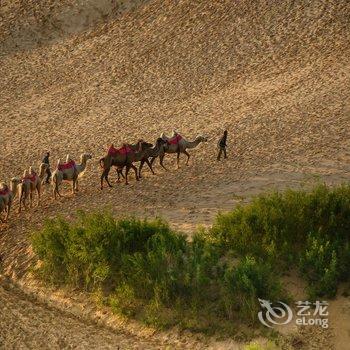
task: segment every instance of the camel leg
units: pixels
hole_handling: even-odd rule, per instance
[[[105,174],[105,179],[109,187],[113,187],[110,183],[108,178],[108,174],[109,173]]]
[[[190,158],[190,154],[185,150],[183,152],[187,157],[186,165],[188,166],[189,164],[188,163]]]
[[[117,179],[116,182],[119,183],[120,183],[120,172],[118,168],[116,170],[117,175]]]
[[[5,223],[8,219],[10,214],[11,206],[11,202],[9,202],[7,206],[7,209],[5,219],[3,222],[5,221]]]
[[[30,204],[30,208],[34,207],[33,206],[33,191],[30,190],[29,196]]]
[[[128,185],[128,174],[130,169],[130,165],[128,165],[126,166],[125,181],[125,185]]]
[[[73,179],[72,184],[72,193],[74,196],[75,192],[75,187],[76,181],[77,180]]]
[[[142,169],[145,162],[145,159],[142,159],[140,163],[139,169],[138,174],[139,172],[139,178],[141,178],[142,177],[141,172]]]
[[[133,169],[135,173],[136,181],[139,181],[138,171],[136,167],[136,165],[135,167],[132,163],[131,168],[133,168]]]
[[[117,178],[116,182],[119,183],[121,182],[120,179],[121,176],[123,179],[125,178],[123,173],[122,170],[124,169],[118,169],[117,167]]]
[[[78,179],[76,179],[75,184],[75,191],[79,192],[77,191],[79,191],[78,184]]]
[[[169,170],[164,166],[163,162],[164,158],[165,155],[160,155],[159,158],[159,162],[162,168],[163,168],[167,171]]]
[[[26,209],[26,205],[27,205],[26,201],[26,197],[24,193],[21,198],[19,211],[20,213],[22,209],[21,204],[22,202],[22,206],[25,208],[23,209]]]
[[[154,176],[155,174],[155,173],[152,167],[152,166],[151,162],[147,159],[145,161],[151,171]]]
[[[21,211],[22,201],[23,192],[22,194],[22,189],[19,189],[18,196],[19,200],[19,204],[18,213],[22,212]]]
[[[177,155],[177,169],[181,168],[180,167],[179,165],[180,157],[180,153],[178,150]]]
[[[55,184],[53,194],[54,192],[54,197],[56,200],[58,194],[59,197],[61,197],[61,195],[59,191],[59,187],[57,181]]]
[[[113,187],[109,182],[108,177],[108,173],[109,175],[110,168],[108,168],[104,170],[101,176],[101,191],[103,188],[103,178],[106,181],[109,187]]]

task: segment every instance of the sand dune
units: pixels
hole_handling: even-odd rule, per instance
[[[14,213],[10,222],[0,227],[0,253],[4,258],[5,272],[15,279],[24,279],[32,256],[27,238],[30,230],[42,222],[43,217],[50,217],[60,213],[71,218],[76,208],[89,210],[109,206],[118,215],[129,213],[142,216],[164,216],[175,227],[189,233],[198,225],[210,225],[218,210],[227,210],[238,202],[266,189],[292,187],[311,184],[318,180],[334,183],[349,181],[350,159],[350,3],[346,1],[285,1],[281,2],[160,0],[130,2],[92,1],[6,1],[0,7],[0,179],[8,181],[10,177],[21,174],[28,165],[38,166],[44,151],[50,148],[53,162],[69,153],[77,159],[82,152],[91,152],[94,156],[81,183],[81,192],[73,198],[70,194],[54,203],[49,188],[45,189],[42,206],[20,215]],[[156,165],[157,176],[153,176],[146,170],[142,181],[99,191],[99,175],[98,158],[104,155],[108,143],[133,142],[141,137],[153,142],[161,132],[170,133],[174,128],[190,139],[199,134],[206,134],[210,140],[191,152],[190,166],[175,170],[173,157],[165,157],[171,171],[167,174]],[[229,130],[229,160],[216,163],[216,141],[225,127]],[[1,300],[8,300],[8,311],[16,307],[11,295],[1,288]],[[110,338],[110,344],[120,341],[116,334]],[[42,335],[30,333],[36,339],[41,339]],[[69,334],[65,327],[61,334]]]

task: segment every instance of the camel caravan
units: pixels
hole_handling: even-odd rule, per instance
[[[64,163],[59,159],[53,172],[51,174],[49,159],[50,154],[48,151],[39,167],[39,172],[37,173],[32,166],[25,170],[22,177],[13,177],[8,186],[5,182],[0,183],[0,222],[5,222],[8,220],[12,206],[17,196],[19,205],[18,212],[21,212],[22,208],[27,209],[33,207],[34,197],[37,196],[36,206],[40,204],[43,183],[49,184],[51,181],[53,198],[61,197],[60,191],[60,187],[64,181],[71,183],[72,195],[78,191],[78,179],[82,177],[86,169],[88,161],[92,159],[92,155],[88,153],[81,154],[80,159],[80,163],[76,163],[68,154]],[[128,177],[130,169],[134,171],[137,182],[142,176],[142,169],[145,162],[154,176],[155,174],[153,165],[156,158],[159,158],[159,163],[161,167],[167,170],[163,163],[166,154],[177,154],[177,168],[179,168],[180,153],[187,156],[186,164],[187,166],[191,155],[186,151],[196,147],[202,142],[206,142],[208,137],[202,136],[198,136],[195,140],[191,141],[187,140],[175,131],[171,137],[166,136],[164,133],[157,139],[154,145],[141,139],[136,144],[124,144],[119,148],[115,148],[113,144],[109,146],[107,155],[99,159],[99,164],[102,170],[100,181],[100,188],[103,189],[103,182],[105,181],[109,187],[113,187],[107,178],[112,167],[116,168],[117,182],[120,182],[121,177],[125,180],[125,184],[128,185]],[[137,169],[134,163],[140,163]]]

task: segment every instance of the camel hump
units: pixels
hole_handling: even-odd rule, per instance
[[[183,137],[179,134],[177,134],[168,140],[168,144],[178,144],[179,142],[182,138]]]

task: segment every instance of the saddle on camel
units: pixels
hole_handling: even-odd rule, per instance
[[[169,145],[178,144],[179,142],[183,137],[179,134],[175,134],[175,136],[174,136],[168,140],[167,139],[167,144]]]
[[[33,183],[36,181],[38,175],[34,172],[35,173],[28,173],[22,177],[22,182],[26,180],[28,180]]]
[[[76,165],[74,160],[69,160],[69,161],[65,163],[61,163],[57,165],[58,170],[62,171],[65,170],[73,168],[75,168]]]
[[[128,144],[125,144],[120,148],[119,149],[115,148],[113,144],[109,147],[108,151],[108,155],[114,157],[112,156],[116,156],[118,154],[125,155],[130,153],[134,151],[133,150]]]
[[[0,188],[0,196],[7,196],[5,195],[9,194],[10,190],[8,186],[6,184],[4,187]]]
[[[57,165],[57,169],[63,173],[63,180],[67,180],[69,179],[69,175],[65,172],[72,170],[73,172],[73,177],[76,178],[78,177],[78,172],[76,167],[76,163],[75,161],[71,159],[69,155],[67,155],[65,163],[60,163],[60,160]]]

